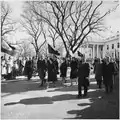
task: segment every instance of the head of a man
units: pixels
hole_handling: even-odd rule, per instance
[[[39,56],[38,59],[41,60],[42,60],[42,56]]]
[[[9,56],[9,60],[11,60],[11,56]]]
[[[97,62],[98,63],[100,64],[100,59],[98,57]]]
[[[105,61],[106,59],[106,63],[109,63],[109,57],[106,57]]]
[[[115,61],[114,58],[110,58],[110,62],[114,62]]]
[[[5,57],[1,56],[1,60],[4,60],[4,58]]]
[[[80,60],[82,63],[85,62],[85,59],[83,55],[80,59]]]
[[[75,57],[72,57],[72,61],[75,61]]]

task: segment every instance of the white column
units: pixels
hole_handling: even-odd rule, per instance
[[[97,45],[97,58],[99,58],[99,45]]]
[[[93,47],[92,54],[94,60],[95,57],[95,45],[93,43]]]
[[[103,50],[102,55],[103,53],[103,58],[105,58],[106,51],[105,46],[103,46]]]

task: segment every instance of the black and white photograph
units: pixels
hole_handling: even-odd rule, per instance
[[[38,120],[47,119],[95,119],[119,119],[119,76],[120,44],[119,38],[120,34],[120,11],[119,0],[81,0],[71,1],[63,0],[65,1],[31,0],[4,0],[0,2],[1,14],[1,41],[0,39],[1,47],[1,99],[1,119],[40,119]]]

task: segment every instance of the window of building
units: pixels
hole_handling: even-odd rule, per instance
[[[117,48],[119,48],[119,43],[117,43]]]
[[[107,45],[107,50],[109,50],[109,45]]]
[[[112,44],[112,49],[114,49],[114,44]]]

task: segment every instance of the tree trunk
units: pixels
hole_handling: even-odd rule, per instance
[[[37,58],[39,54],[39,50],[36,50],[36,56]]]
[[[69,51],[66,51],[66,56],[64,57],[68,58],[70,56]]]
[[[53,38],[53,46],[55,49],[55,40]]]

